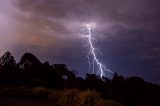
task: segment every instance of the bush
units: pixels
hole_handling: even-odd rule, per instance
[[[79,106],[96,106],[97,100],[98,102],[100,98],[101,98],[99,93],[95,92],[97,91],[86,90],[88,91],[81,92],[79,96],[80,101]]]
[[[58,103],[58,104],[70,106],[76,106],[75,103],[76,105],[79,101],[79,96],[78,96],[80,93],[80,91],[76,89],[71,89],[67,90],[64,90],[64,93],[63,90],[60,94],[60,97]]]
[[[56,104],[64,106],[122,106],[122,105],[113,101],[103,99],[100,94],[93,90],[82,91],[75,89],[69,89],[67,90],[55,92],[54,90],[49,96],[49,99],[50,103],[55,105]]]
[[[35,98],[46,99],[48,98],[49,90],[45,88],[41,87],[37,87],[32,89],[32,94],[33,94]]]

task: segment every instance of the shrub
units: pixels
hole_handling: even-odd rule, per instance
[[[49,99],[50,103],[55,105],[56,104],[64,106],[122,106],[121,104],[117,103],[114,101],[107,100],[103,99],[99,93],[93,90],[82,91],[75,89],[66,89],[68,90],[58,91],[54,91],[49,95]]]
[[[32,94],[33,94],[35,98],[46,99],[48,98],[49,90],[45,88],[41,87],[37,87],[32,89]]]
[[[97,101],[100,99],[100,94],[95,91],[87,90],[88,91],[81,92],[79,96],[80,103],[77,105],[82,106],[95,106]]]
[[[71,89],[67,90],[63,90],[65,91],[60,93],[60,97],[58,103],[58,104],[70,106],[76,106],[75,103],[76,105],[79,101],[79,96],[78,95],[80,94],[79,90],[75,89]]]

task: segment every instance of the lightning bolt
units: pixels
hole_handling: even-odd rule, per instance
[[[92,64],[92,68],[93,72],[91,73],[95,73],[95,66],[99,67],[98,68],[98,72],[97,70],[96,74],[100,75],[101,79],[104,75],[105,77],[105,71],[107,71],[111,73],[114,73],[112,71],[108,69],[105,65],[100,62],[97,55],[97,51],[100,53],[98,49],[94,47],[93,42],[94,39],[92,35],[92,31],[91,30],[96,27],[95,26],[94,24],[85,24],[85,25],[87,29],[88,34],[84,36],[86,37],[84,38],[87,38],[89,44],[90,50],[90,51],[87,56],[89,64]],[[94,57],[93,58],[91,63],[90,56]]]

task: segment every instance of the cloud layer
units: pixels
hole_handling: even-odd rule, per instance
[[[131,0],[70,0],[7,0],[3,1],[0,1],[0,37],[1,37],[0,41],[1,55],[7,50],[11,50],[17,57],[25,52],[32,52],[38,55],[41,60],[48,60],[52,62],[63,63],[63,62],[69,64],[71,68],[77,69],[82,76],[87,70],[87,62],[85,56],[87,54],[88,50],[86,45],[86,41],[79,36],[81,34],[85,34],[86,30],[83,26],[84,23],[92,22],[96,23],[96,28],[93,32],[94,36],[97,40],[95,43],[96,45],[104,55],[104,57],[102,60],[104,64],[108,65],[110,69],[116,72],[120,73],[124,75],[137,75],[141,76],[147,80],[156,82],[160,82],[160,74],[159,70],[160,62],[160,42],[159,44],[160,36],[159,38],[160,32],[159,30],[160,26],[160,5],[159,7],[160,1],[158,0]]]

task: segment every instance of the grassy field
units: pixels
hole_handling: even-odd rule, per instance
[[[72,89],[54,90],[48,89],[41,87],[31,88],[23,87],[19,87],[17,88],[0,88],[0,106],[123,106],[123,105],[114,101],[110,100],[103,99],[99,93],[93,90],[87,90],[83,91],[76,89]]]

